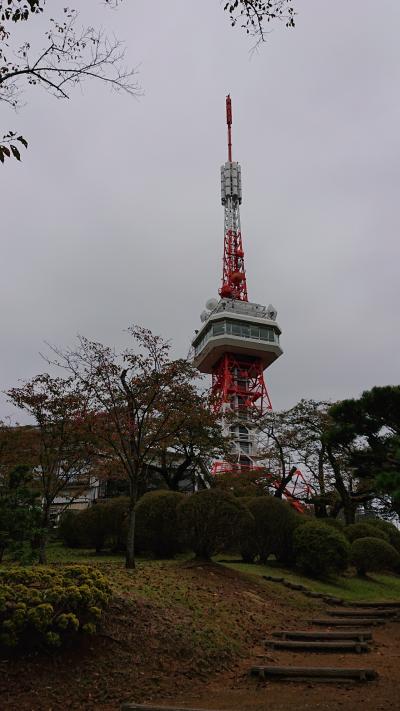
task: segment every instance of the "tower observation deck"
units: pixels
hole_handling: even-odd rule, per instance
[[[264,372],[282,353],[279,340],[281,331],[276,321],[277,311],[272,305],[266,306],[249,302],[240,221],[240,206],[242,199],[241,166],[232,159],[232,142],[231,137],[232,115],[231,98],[226,96],[226,110],[228,134],[228,160],[221,168],[221,201],[224,208],[224,248],[222,278],[218,299],[210,299],[201,315],[202,325],[192,342],[193,352],[193,362],[200,372],[212,374],[212,393],[216,409],[230,431],[234,442],[236,466],[238,470],[255,467],[257,420],[272,407],[264,379]],[[214,472],[231,470],[233,465],[221,461],[215,465]]]

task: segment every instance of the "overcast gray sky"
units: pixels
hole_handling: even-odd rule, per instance
[[[21,164],[10,161],[1,169],[3,263],[0,289],[2,308],[0,383],[3,389],[46,369],[39,355],[44,339],[65,347],[73,343],[77,333],[118,346],[128,342],[123,330],[131,323],[142,324],[172,340],[174,355],[185,356],[206,299],[216,295],[220,284],[223,241],[223,215],[220,200],[219,167],[226,159],[224,96],[231,92],[234,118],[234,159],[241,161],[243,182],[242,224],[250,300],[277,306],[284,354],[266,373],[274,409],[291,406],[303,397],[336,399],[356,395],[376,384],[399,383],[400,71],[399,0],[309,0],[297,3],[299,13],[293,31],[276,24],[258,53],[250,55],[252,43],[240,29],[232,30],[219,0],[126,0],[116,13],[103,8],[97,0],[85,0],[81,21],[105,27],[127,42],[127,63],[138,66],[145,96],[139,100],[113,94],[99,83],[74,92],[70,101],[57,101],[39,89],[26,91],[27,105],[16,115],[2,105],[1,126],[23,132],[30,144]],[[36,42],[45,27],[44,19],[27,22],[23,32]],[[51,15],[66,3],[52,0]],[[12,411],[2,398],[1,416]]]

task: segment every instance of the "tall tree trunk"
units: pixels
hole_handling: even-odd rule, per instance
[[[351,497],[351,493],[347,490],[345,482],[342,475],[340,464],[334,455],[330,446],[328,445],[327,450],[328,457],[334,473],[335,481],[335,488],[340,497],[343,509],[346,525],[351,524],[355,522],[355,515],[357,507],[357,503],[354,502]]]
[[[126,556],[125,565],[126,569],[135,569],[135,520],[136,516],[135,512],[135,508],[137,500],[137,483],[130,480],[130,501],[128,513],[128,532],[126,546]]]
[[[344,503],[343,509],[345,520],[346,525],[350,525],[355,523],[355,516],[357,505],[356,505],[349,499],[347,499]]]
[[[49,506],[45,503],[43,512],[42,525],[42,529],[39,535],[38,542],[38,560],[39,564],[47,565],[47,551],[46,549],[49,524],[50,515],[49,517],[50,510]]]
[[[47,538],[47,528],[40,533],[39,539],[38,560],[39,564],[47,565],[47,552],[46,548]]]

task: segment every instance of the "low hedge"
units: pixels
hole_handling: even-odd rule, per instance
[[[111,592],[107,579],[98,571],[87,566],[71,565],[58,567],[39,566],[32,568],[11,567],[0,571],[0,649],[18,648],[31,649],[48,646],[57,647],[68,642],[82,633],[93,634],[103,611],[107,606]]]
[[[385,540],[381,540],[375,537],[366,537],[357,539],[352,543],[350,553],[350,559],[360,576],[365,576],[367,572],[371,572],[385,570],[392,571],[398,569],[400,562],[400,556],[396,549]]]

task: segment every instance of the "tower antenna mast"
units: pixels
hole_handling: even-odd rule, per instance
[[[221,297],[244,301],[248,301],[247,287],[244,260],[244,252],[242,244],[239,207],[242,201],[241,168],[238,162],[232,160],[232,137],[231,133],[232,119],[232,106],[230,94],[226,98],[226,119],[228,131],[228,160],[221,168],[221,201],[224,208],[224,248],[222,281],[219,293]]]
[[[228,161],[232,163],[232,136],[231,132],[232,120],[232,107],[230,95],[228,94],[226,98],[226,118],[228,130]]]

